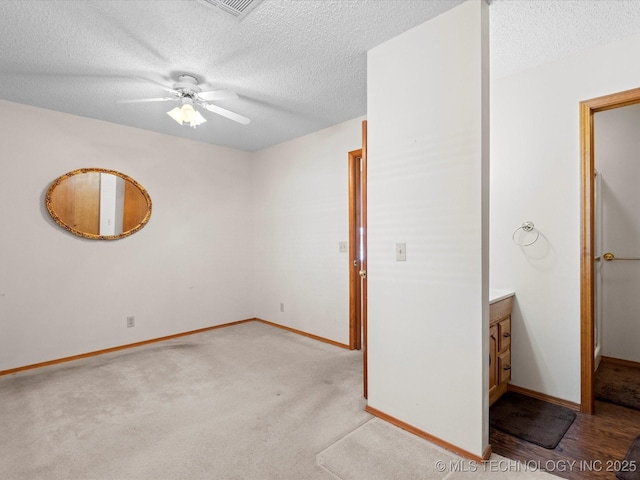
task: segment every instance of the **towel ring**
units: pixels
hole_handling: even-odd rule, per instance
[[[538,240],[540,233],[537,229],[535,229],[534,223],[530,221],[526,221],[519,227],[515,229],[512,235],[512,239],[516,245],[523,246],[530,246]],[[530,232],[535,231],[535,238],[531,241],[527,243],[521,243],[516,240],[516,235],[520,229],[525,232]]]

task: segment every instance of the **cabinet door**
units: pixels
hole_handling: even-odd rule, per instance
[[[498,335],[498,329],[496,325],[492,325],[490,328],[489,363],[490,361],[489,370],[489,387],[490,391],[497,386],[498,373],[497,356],[497,347],[498,343],[497,339]]]
[[[511,377],[511,360],[510,358],[511,354],[510,349],[498,355],[498,367],[499,383],[503,383],[509,381]]]
[[[506,318],[498,323],[498,351],[502,352],[509,348],[511,344],[511,317]]]

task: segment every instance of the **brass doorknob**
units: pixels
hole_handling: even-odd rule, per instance
[[[610,261],[614,260],[615,257],[613,253],[608,252],[604,254],[603,257],[605,261]]]

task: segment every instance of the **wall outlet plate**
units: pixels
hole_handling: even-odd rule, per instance
[[[135,326],[135,317],[133,316],[128,316],[127,319],[127,328],[130,328]]]

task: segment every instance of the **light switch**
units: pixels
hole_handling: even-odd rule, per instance
[[[339,242],[339,252],[347,252],[348,250],[348,242]]]
[[[396,261],[406,261],[406,244],[404,243],[397,243],[396,246]]]

